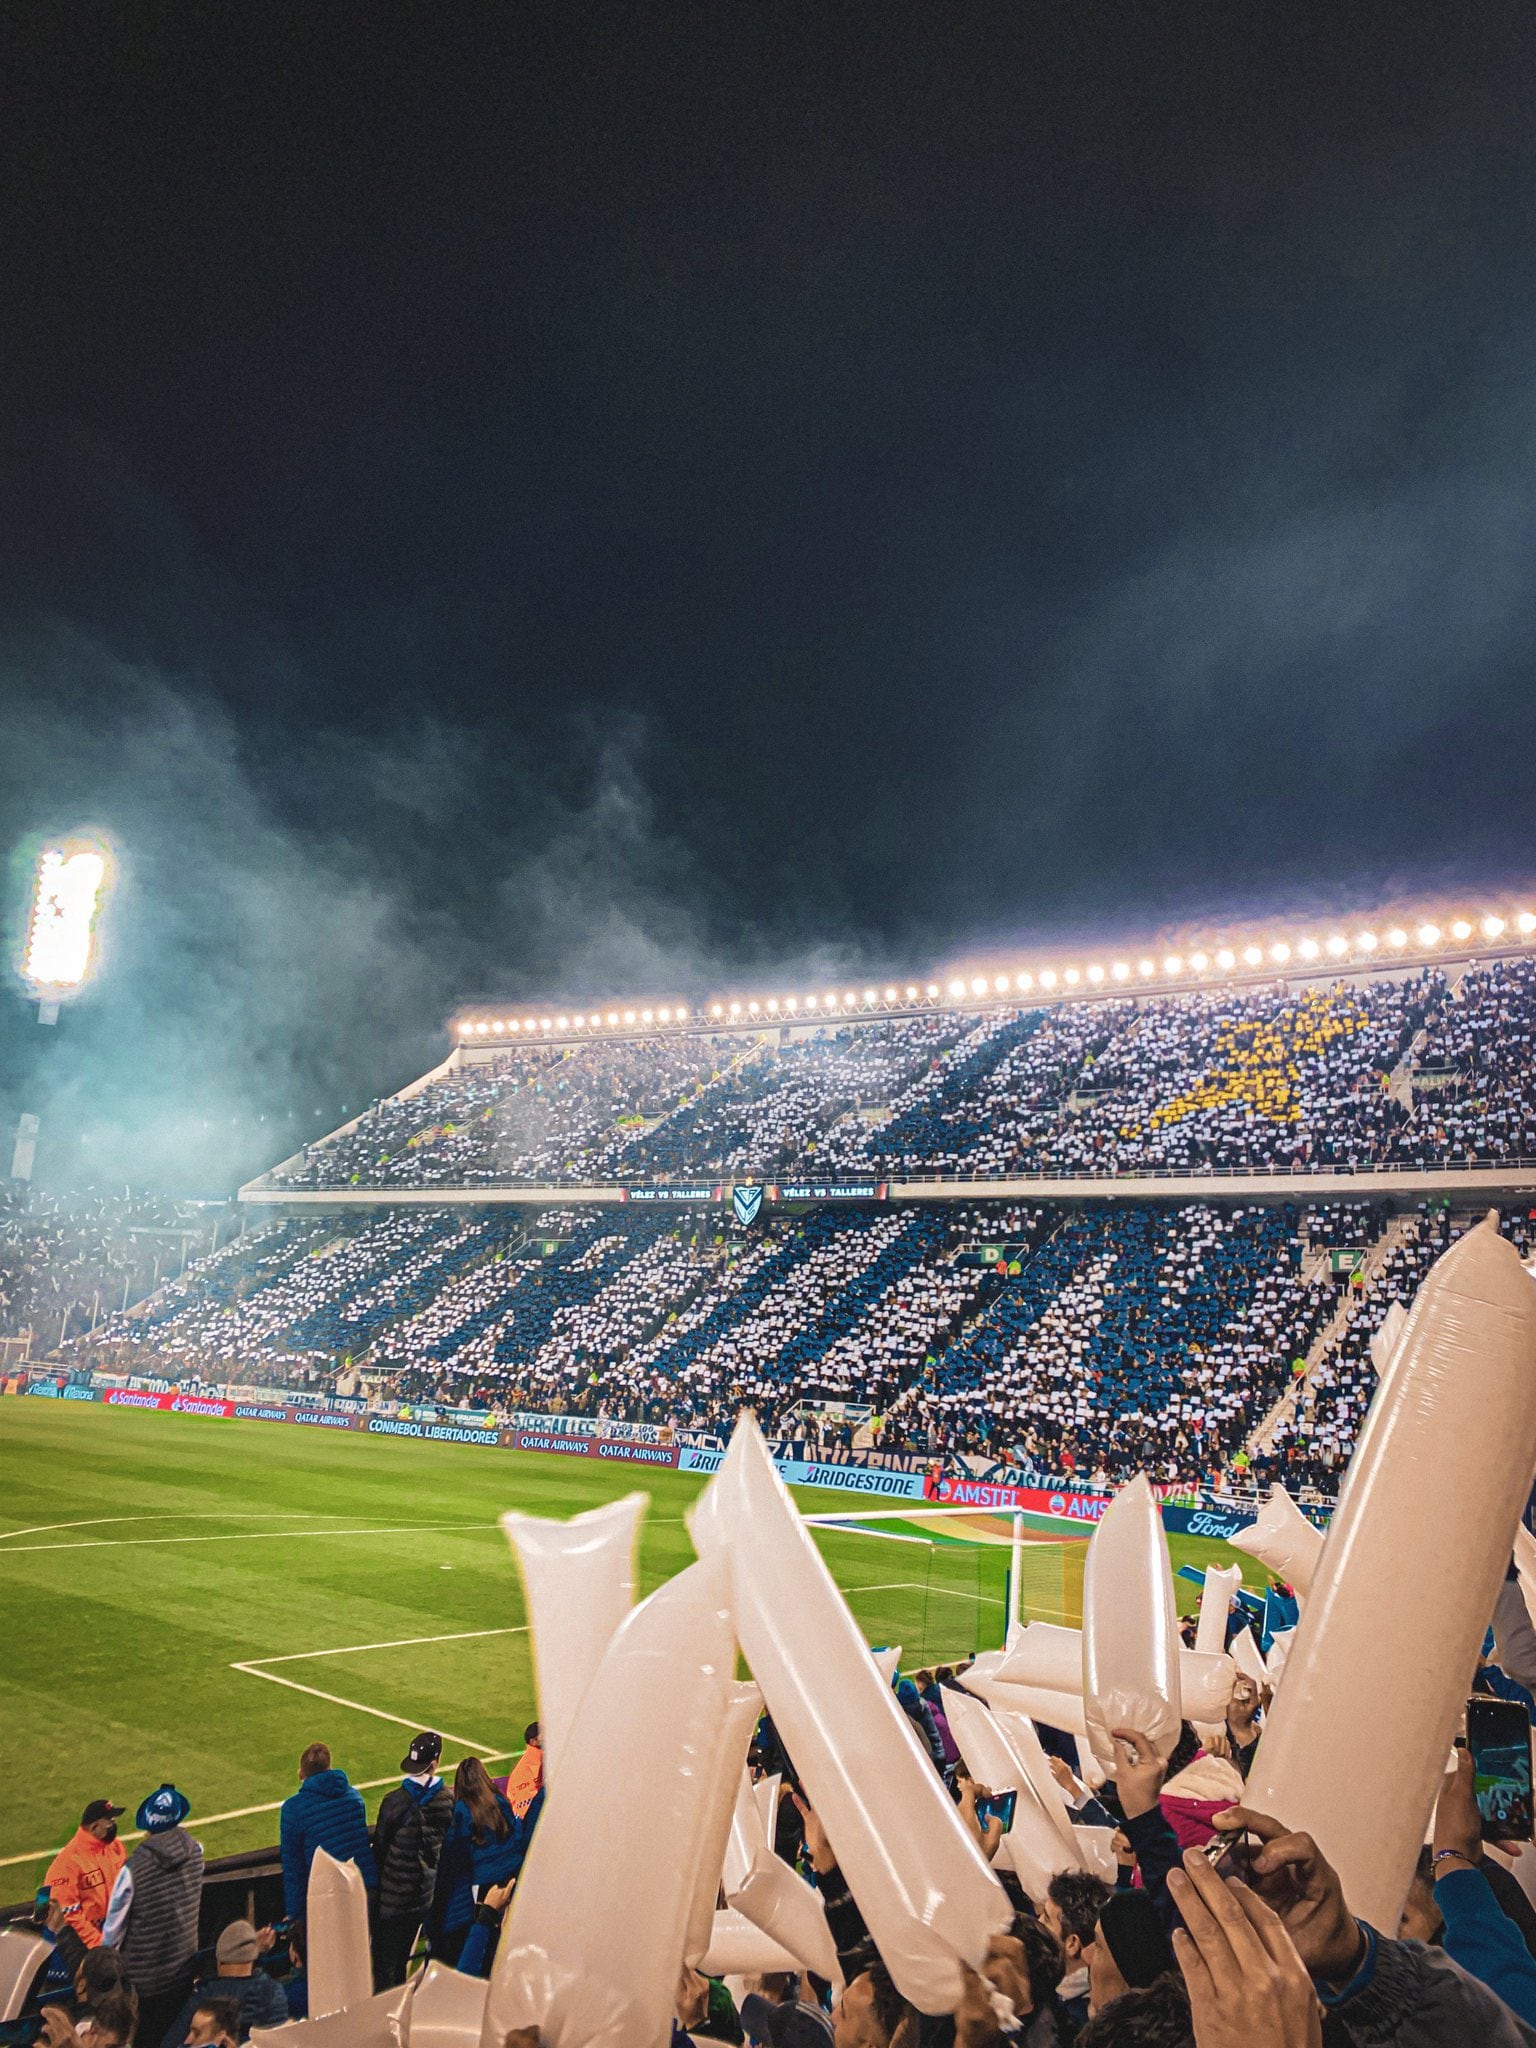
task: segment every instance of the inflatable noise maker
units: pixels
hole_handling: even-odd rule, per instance
[[[1377,1928],[1395,1930],[1477,1657],[1536,1469],[1536,1285],[1491,1216],[1444,1252],[1422,1284],[1378,1386],[1327,1534],[1322,1539],[1284,1676],[1255,1758],[1245,1803],[1312,1834],[1338,1871],[1351,1908]]]
[[[770,1460],[755,1423],[746,1417],[690,1520],[699,1561],[636,1606],[631,1604],[639,1499],[558,1524],[515,1515],[505,1520],[527,1583],[541,1727],[559,1727],[549,1799],[508,1912],[477,2038],[487,2048],[525,2030],[546,2048],[666,2048],[684,1958],[717,1971],[804,1968],[835,1977],[836,1954],[819,1897],[769,1851],[762,1810],[745,1781],[745,1754],[761,1699],[787,1745],[871,1934],[900,1990],[927,2013],[954,2011],[989,1942],[1012,1917],[1006,1897],[923,1752]],[[754,1676],[750,1687],[734,1679],[738,1646]],[[714,1909],[723,1880],[727,1909]]]

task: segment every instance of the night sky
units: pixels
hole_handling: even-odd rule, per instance
[[[701,993],[819,971],[922,972],[978,945],[1154,934],[1192,919],[1379,905],[1407,893],[1528,881],[1536,770],[1536,234],[1532,234],[1536,24],[1528,7],[822,5],[158,6],[62,4],[13,10],[0,42],[0,826],[17,923],[31,835],[90,822],[112,831],[124,860],[100,983],[61,1030],[47,1085],[68,1168],[212,1192],[441,1056],[443,1014],[459,998]],[[16,991],[0,1000],[0,1108],[29,1092],[38,1030]]]

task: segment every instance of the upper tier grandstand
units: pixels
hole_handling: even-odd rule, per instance
[[[995,1180],[1265,1172],[1352,1172],[1522,1164],[1536,1158],[1536,1096],[1531,1088],[1536,1021],[1536,961],[1523,956],[1336,979],[1069,1001],[1026,1008],[995,1001],[889,1016],[876,1005],[832,1020],[760,1019],[750,1031],[695,1020],[594,1039],[576,1035],[570,1019],[534,1046],[489,1043],[466,1027],[445,1066],[279,1166],[244,1192],[256,1200],[323,1192],[599,1188],[699,1180]]]

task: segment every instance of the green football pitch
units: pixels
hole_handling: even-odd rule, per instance
[[[412,1728],[439,1728],[449,1767],[467,1752],[495,1760],[517,1752],[536,1705],[518,1572],[496,1517],[509,1508],[563,1518],[632,1490],[650,1496],[640,1544],[641,1590],[648,1590],[692,1560],[683,1514],[706,1481],[692,1475],[500,1450],[24,1399],[0,1400],[0,1720],[13,1770],[0,1818],[0,1902],[25,1898],[88,1800],[105,1795],[130,1809],[167,1778],[191,1798],[194,1828],[210,1857],[270,1844],[303,1747],[322,1739],[360,1787],[392,1784]],[[965,1522],[889,1517],[890,1503],[867,1497],[866,1530],[817,1528],[817,1540],[872,1645],[902,1645],[905,1669],[1002,1642],[1009,1552],[994,1518]],[[1083,1547],[1035,1526],[1021,1575],[1026,1618],[1070,1620]],[[1241,1561],[1258,1584],[1258,1569],[1222,1544],[1174,1538],[1174,1564]],[[844,1492],[796,1489],[802,1512],[860,1519],[860,1503]],[[1179,1580],[1181,1606],[1193,1605],[1197,1589]]]

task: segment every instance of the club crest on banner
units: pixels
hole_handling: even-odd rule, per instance
[[[744,1226],[749,1226],[757,1219],[763,1200],[764,1190],[762,1186],[738,1186],[733,1188],[733,1207],[737,1221]]]

